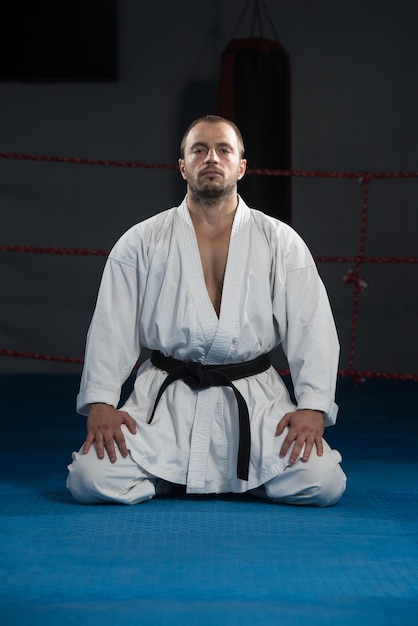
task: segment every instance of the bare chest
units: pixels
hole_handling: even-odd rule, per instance
[[[209,236],[197,233],[197,239],[201,261],[207,291],[213,306],[218,316],[220,313],[223,287],[230,239],[230,230],[218,234]]]

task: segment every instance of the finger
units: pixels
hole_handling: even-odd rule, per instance
[[[290,434],[292,433],[289,433],[283,442],[283,443],[280,450],[280,457],[285,457],[294,441],[295,441],[295,437]]]
[[[105,436],[104,446],[111,462],[114,463],[116,462],[116,453],[114,444],[114,440],[112,435],[109,435]],[[98,458],[102,458],[104,457],[100,457]]]
[[[84,443],[83,448],[83,454],[87,454],[89,451],[94,440],[94,436],[89,434],[88,434]]]
[[[323,455],[323,446],[322,437],[314,439],[314,442],[307,441],[302,459],[304,462],[308,461],[312,452],[314,444],[315,443],[317,453],[318,457]]]
[[[322,436],[318,438],[315,443],[316,443],[316,447],[318,456],[322,456],[323,454],[323,440]]]
[[[304,452],[302,458],[303,461],[306,462],[309,460],[313,447],[313,442],[307,441],[306,442]]]
[[[117,445],[121,454],[124,458],[126,458],[128,454],[128,450],[127,448],[125,439],[121,431],[120,431],[116,433],[115,434],[114,438]]]
[[[99,459],[103,459],[105,455],[104,454],[104,446],[103,437],[99,436],[97,436],[95,441],[96,443],[96,452],[97,456]]]
[[[124,413],[124,418],[122,422],[126,425],[131,434],[136,434],[137,432],[137,426],[135,421],[128,413]]]
[[[281,420],[279,422],[276,429],[275,436],[278,436],[282,434],[287,426],[289,425],[290,421],[290,417],[286,413]]]
[[[292,464],[296,462],[300,457],[300,454],[302,449],[305,442],[300,442],[296,441],[289,459],[289,462]],[[309,454],[308,457],[309,459]]]

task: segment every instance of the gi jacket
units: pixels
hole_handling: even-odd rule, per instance
[[[207,293],[196,236],[186,202],[133,226],[116,243],[106,262],[95,310],[87,337],[85,361],[77,404],[79,413],[88,414],[90,403],[103,402],[117,407],[120,400],[121,387],[140,357],[141,347],[159,351],[177,359],[199,361],[203,364],[227,364],[248,361],[268,352],[281,343],[288,360],[297,407],[324,411],[326,426],[335,423],[338,410],[334,400],[339,351],[338,339],[327,295],[308,247],[291,227],[248,206],[240,199],[232,227],[219,319]],[[238,444],[238,411],[235,396],[229,387],[221,387],[193,390],[180,380],[167,387],[159,402],[152,423],[148,423],[157,393],[167,374],[146,360],[138,370],[133,392],[123,407],[137,422],[137,434],[133,435],[123,426],[131,456],[140,466],[153,475],[175,483],[186,484],[189,493],[242,492],[265,483],[285,469],[289,459],[278,457],[285,434],[275,438],[276,425],[286,412],[295,410],[283,381],[273,367],[260,374],[233,381],[248,404],[251,427],[251,456],[248,482],[236,478],[236,463]]]

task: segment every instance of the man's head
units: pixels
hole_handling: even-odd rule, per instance
[[[195,119],[189,126],[186,130],[182,138],[180,146],[180,154],[182,159],[184,159],[184,151],[188,135],[194,126],[201,123],[217,124],[221,123],[225,123],[229,125],[234,131],[236,135],[240,151],[240,156],[243,160],[245,151],[243,139],[240,131],[238,127],[232,121],[222,117],[215,115],[208,115]]]
[[[186,131],[181,142],[181,157],[179,161],[179,167],[182,177],[187,181],[188,191],[196,201],[216,202],[236,194],[237,181],[243,177],[246,167],[246,161],[243,157],[244,149],[241,133],[234,123],[221,117],[209,115],[195,120]]]

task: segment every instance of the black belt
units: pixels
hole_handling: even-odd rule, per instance
[[[235,395],[239,412],[239,442],[237,466],[237,477],[242,480],[248,481],[251,441],[251,435],[248,409],[245,399],[231,381],[261,373],[271,367],[270,354],[265,354],[251,361],[236,364],[218,365],[203,365],[199,362],[178,360],[171,357],[167,357],[158,351],[153,351],[151,357],[151,363],[160,369],[168,372],[168,375],[159,389],[148,424],[152,421],[159,401],[166,388],[174,381],[181,380],[193,390],[197,390],[215,386],[226,386],[231,388]]]

